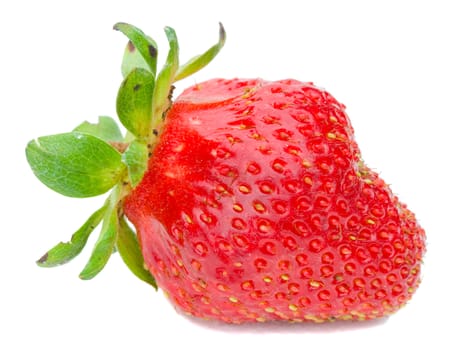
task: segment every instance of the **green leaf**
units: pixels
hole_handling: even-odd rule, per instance
[[[123,142],[123,136],[116,122],[113,118],[105,116],[100,116],[98,122],[94,124],[86,121],[82,123],[72,131],[75,131],[85,133],[95,136],[107,142],[112,141]]]
[[[115,30],[119,30],[129,38],[131,44],[128,44],[124,55],[122,69],[123,76],[126,77],[130,72],[132,70],[136,68],[145,68],[145,63],[154,77],[156,75],[158,51],[156,42],[151,38],[143,33],[140,29],[132,25],[125,23],[117,23],[114,27]],[[138,63],[141,62],[140,55],[144,63]]]
[[[148,157],[148,148],[146,144],[135,140],[129,146],[123,155],[123,160],[127,166],[129,179],[133,187],[137,185],[143,177],[144,173],[147,169]]]
[[[125,166],[121,159],[121,154],[106,142],[94,136],[79,132],[68,133],[46,136],[30,141],[26,149],[27,159],[34,173],[41,182],[58,193],[71,197],[89,197],[103,194],[115,185],[125,173]]]
[[[207,65],[219,52],[224,45],[226,38],[226,34],[223,25],[219,22],[219,39],[217,43],[204,53],[200,55],[196,56],[192,58],[187,62],[183,65],[179,67],[178,71],[176,73],[174,81],[178,81],[183,79],[193,74],[201,69]]]
[[[130,40],[125,48],[124,55],[122,60],[121,69],[122,75],[124,78],[133,70],[137,68],[141,68],[150,71],[154,75],[151,69],[145,61],[140,52],[134,46]]]
[[[110,207],[107,210],[103,219],[103,223],[99,237],[94,247],[88,262],[81,273],[79,277],[84,280],[92,279],[94,277],[104,268],[114,250],[118,234],[118,230],[119,224],[118,220],[117,203],[119,194],[119,190],[116,188],[112,193],[110,197],[111,203]]]
[[[128,267],[138,278],[151,285],[157,290],[157,285],[155,279],[145,267],[143,258],[138,241],[136,236],[127,223],[124,218],[121,218],[119,224],[119,233],[117,243],[117,248],[123,260]]]
[[[50,250],[37,261],[37,264],[41,267],[55,267],[67,263],[79,254],[85,246],[90,235],[99,224],[104,216],[106,209],[106,205],[92,214],[89,218],[72,236],[70,241],[65,243],[61,242]]]
[[[178,40],[176,33],[174,29],[166,26],[164,29],[169,45],[169,50],[168,55],[166,61],[166,67],[170,66],[173,72],[175,72],[179,65],[179,60],[178,55],[179,51]]]
[[[169,27],[164,28],[169,44],[169,50],[165,65],[158,74],[154,91],[153,100],[154,104],[153,117],[153,121],[154,125],[158,124],[162,118],[162,114],[171,103],[171,87],[174,80],[175,74],[179,66],[179,57],[178,59],[179,51],[178,41],[175,30]]]
[[[139,138],[143,139],[149,136],[151,129],[152,107],[152,100],[154,85],[154,78],[150,72],[144,69],[138,68],[130,72],[128,76],[124,80],[119,90],[116,103],[117,113],[122,124],[132,133]]]

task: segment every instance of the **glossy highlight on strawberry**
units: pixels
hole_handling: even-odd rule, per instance
[[[80,274],[81,279],[91,279],[101,271],[114,252],[118,252],[128,267],[137,277],[156,288],[162,289],[176,308],[189,315],[231,323],[259,322],[285,320],[294,322],[374,319],[392,314],[408,302],[419,285],[426,238],[414,215],[397,197],[386,183],[364,163],[345,107],[325,90],[312,84],[290,79],[271,81],[260,79],[213,79],[190,86],[174,100],[172,96],[175,84],[207,65],[224,46],[226,35],[221,23],[218,42],[205,52],[180,65],[178,40],[173,28],[165,27],[169,50],[164,67],[157,69],[158,48],[154,40],[132,25],[118,22],[114,27],[129,38],[122,64],[123,81],[119,89],[116,105],[119,119],[126,131],[122,133],[114,119],[101,116],[96,124],[84,122],[68,133],[41,137],[28,143],[26,155],[33,172],[49,188],[69,197],[91,197],[112,190],[107,200],[72,236],[68,242],[58,244],[37,261],[39,266],[50,267],[67,263],[80,253],[96,227],[101,226],[99,236],[88,262]]]

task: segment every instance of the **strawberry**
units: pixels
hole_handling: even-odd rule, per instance
[[[123,61],[124,80],[117,97],[117,113],[128,134],[123,137],[112,118],[101,117],[97,124],[83,123],[70,133],[43,137],[29,143],[26,155],[36,176],[49,187],[67,196],[84,197],[97,195],[113,189],[108,199],[67,242],[58,244],[37,262],[42,266],[55,266],[69,261],[81,251],[94,228],[101,222],[101,231],[89,261],[79,277],[91,279],[103,268],[114,250],[118,251],[132,272],[147,283],[161,288],[177,308],[190,315],[232,323],[274,320],[304,321],[365,320],[389,315],[407,303],[419,285],[421,264],[425,249],[425,234],[410,210],[398,200],[386,183],[363,162],[345,107],[326,91],[311,84],[290,79],[273,82],[260,79],[214,79],[189,87],[172,103],[171,96],[174,83],[202,68],[216,55],[224,44],[225,34],[221,25],[219,42],[201,55],[180,66],[178,62],[178,44],[173,29],[165,28],[170,48],[164,68],[156,75],[157,45],[137,28],[121,23],[114,26],[130,38]]]

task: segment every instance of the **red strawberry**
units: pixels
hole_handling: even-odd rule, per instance
[[[178,47],[173,29],[166,29],[171,48],[166,65],[155,80],[155,43],[134,27],[120,24],[116,26],[131,39],[124,61],[125,77],[118,96],[118,115],[129,132],[124,139],[110,120],[102,120],[96,125],[84,123],[71,133],[41,139],[28,145],[27,154],[34,172],[48,186],[66,195],[83,197],[102,193],[114,184],[110,198],[66,244],[58,245],[39,260],[39,265],[52,266],[68,261],[81,250],[93,228],[103,219],[102,231],[91,258],[82,273],[81,278],[92,278],[102,269],[115,247],[134,273],[142,279],[163,289],[177,307],[194,316],[234,323],[271,320],[316,321],[378,318],[393,313],[409,300],[419,284],[421,261],[425,251],[425,234],[412,213],[400,202],[383,180],[363,163],[345,107],[323,89],[294,80],[279,81],[214,79],[188,88],[174,102],[170,102],[171,84],[206,65],[224,44],[224,30],[220,31],[220,41],[208,51],[182,66],[178,66]],[[49,168],[55,169],[56,177],[63,171],[70,174],[65,184],[49,177]],[[85,166],[82,171],[74,162],[82,150]],[[135,225],[139,243],[124,218],[124,214]],[[100,150],[92,164],[86,160],[94,149]]]
[[[360,319],[379,317],[394,312],[409,299],[419,282],[420,261],[424,251],[424,235],[412,215],[398,200],[383,181],[362,163],[351,125],[342,105],[329,94],[311,84],[290,80],[271,82],[259,80],[228,80],[216,79],[188,88],[176,101],[167,116],[163,132],[149,162],[148,170],[142,181],[126,200],[125,211],[137,229],[147,266],[173,302],[190,314],[200,317],[220,319],[229,322],[259,321],[273,319],[297,320]]]

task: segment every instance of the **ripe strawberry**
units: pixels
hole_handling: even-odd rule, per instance
[[[419,281],[420,262],[424,249],[424,235],[412,215],[398,200],[383,181],[362,163],[351,125],[342,105],[329,94],[311,84],[290,80],[271,82],[260,80],[229,80],[215,79],[189,88],[176,100],[167,116],[163,132],[149,162],[148,169],[142,181],[126,199],[125,212],[137,229],[147,266],[174,303],[191,315],[233,322],[276,319],[294,320],[362,319],[378,317],[392,312],[409,300]]]
[[[271,320],[316,321],[378,318],[393,313],[408,301],[418,286],[421,261],[425,251],[425,234],[412,213],[397,198],[383,180],[363,163],[345,107],[328,93],[312,84],[291,80],[272,82],[262,80],[214,79],[188,88],[172,104],[170,100],[171,84],[204,66],[223,47],[225,36],[221,26],[219,44],[182,66],[178,66],[178,47],[173,29],[165,29],[171,48],[165,66],[156,79],[155,62],[157,51],[154,41],[134,27],[122,24],[116,26],[132,40],[126,50],[123,68],[125,79],[120,89],[117,104],[119,117],[129,132],[124,139],[110,119],[101,119],[97,125],[85,123],[69,134],[57,135],[32,141],[27,148],[28,159],[36,175],[48,186],[67,195],[83,197],[103,193],[114,184],[114,189],[105,205],[91,216],[69,243],[58,245],[38,261],[41,266],[53,266],[66,262],[80,252],[94,227],[103,220],[101,235],[81,278],[92,278],[101,270],[115,247],[137,277],[155,286],[157,282],[177,307],[194,316],[234,323]],[[135,236],[123,215],[132,222],[138,232]],[[75,162],[82,150],[85,166]],[[62,170],[71,175],[62,184]],[[87,160],[93,152],[99,150],[92,163]],[[49,168],[57,174],[50,180]]]

